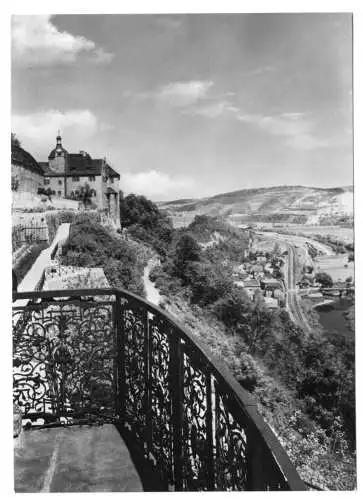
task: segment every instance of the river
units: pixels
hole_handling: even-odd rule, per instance
[[[318,312],[320,322],[323,327],[325,331],[331,334],[340,334],[344,336],[350,337],[354,337],[354,333],[349,328],[349,324],[347,319],[344,314],[353,304],[355,302],[350,298],[341,298],[330,304],[318,306],[314,309]]]

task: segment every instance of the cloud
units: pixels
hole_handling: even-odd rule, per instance
[[[200,115],[209,118],[216,118],[224,116],[229,116],[234,114],[238,112],[238,108],[232,105],[229,101],[223,100],[219,101],[215,101],[200,105],[195,106],[188,110],[184,112],[192,115]]]
[[[81,36],[76,36],[66,32],[61,32],[52,22],[52,16],[48,15],[17,15],[12,17],[12,55],[13,63],[17,66],[25,67],[42,66],[47,66],[59,64],[70,64],[75,62],[78,56],[85,55],[95,63],[108,63],[113,58],[113,54],[105,52],[102,48],[97,47],[94,42]]]
[[[185,196],[189,196],[195,187],[193,179],[185,177],[173,177],[163,172],[153,169],[147,171],[135,173],[124,173],[122,176],[122,189],[127,193],[142,194],[154,200],[165,200],[177,198]]]
[[[90,140],[95,134],[106,125],[98,121],[97,117],[89,110],[85,109],[79,110],[64,111],[54,110],[41,111],[31,114],[14,114],[12,117],[12,129],[20,140],[25,148],[29,150],[38,160],[46,159],[55,142],[55,138],[59,129],[63,138],[63,146],[70,152],[77,151],[81,149],[87,149],[87,144],[93,144]],[[43,158],[38,158],[39,154]]]
[[[205,98],[212,87],[214,83],[210,81],[205,81],[193,80],[195,81],[183,82],[177,82],[171,83],[162,87],[151,95],[156,100],[161,103],[165,103],[173,107],[188,107]]]
[[[277,71],[275,67],[269,66],[263,66],[250,70],[248,73],[249,76],[257,76],[264,75],[267,73],[274,73]]]
[[[290,112],[272,116],[265,116],[257,114],[245,114],[241,113],[236,116],[239,121],[251,124],[257,128],[268,134],[282,137],[286,139],[285,142],[288,146],[298,149],[305,150],[309,150],[328,146],[328,141],[319,138],[314,135],[314,122],[310,119],[308,114],[296,112]]]
[[[182,20],[180,18],[178,19],[174,17],[164,16],[155,16],[153,19],[154,23],[160,28],[162,28],[166,30],[172,30],[173,32],[179,28],[180,28],[182,24]]]

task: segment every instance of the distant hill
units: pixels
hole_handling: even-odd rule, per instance
[[[160,208],[168,211],[174,220],[183,216],[190,219],[196,215],[203,215],[220,216],[238,221],[284,222],[303,223],[316,223],[322,219],[326,219],[328,224],[329,218],[336,219],[353,216],[353,187],[319,188],[300,186],[279,186],[263,188],[246,189],[220,194],[210,197],[198,199],[184,199],[158,203]]]

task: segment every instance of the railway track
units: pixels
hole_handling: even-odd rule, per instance
[[[295,264],[296,252],[295,248],[287,243],[288,249],[288,282],[287,301],[288,309],[293,320],[297,324],[306,331],[310,333],[311,329],[310,326],[301,307],[298,296],[296,291],[295,272]]]

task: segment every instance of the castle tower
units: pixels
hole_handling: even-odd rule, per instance
[[[59,130],[56,139],[56,146],[50,153],[48,157],[49,163],[49,167],[55,172],[61,174],[65,174],[66,172],[68,153],[62,146],[62,138],[60,135]]]

